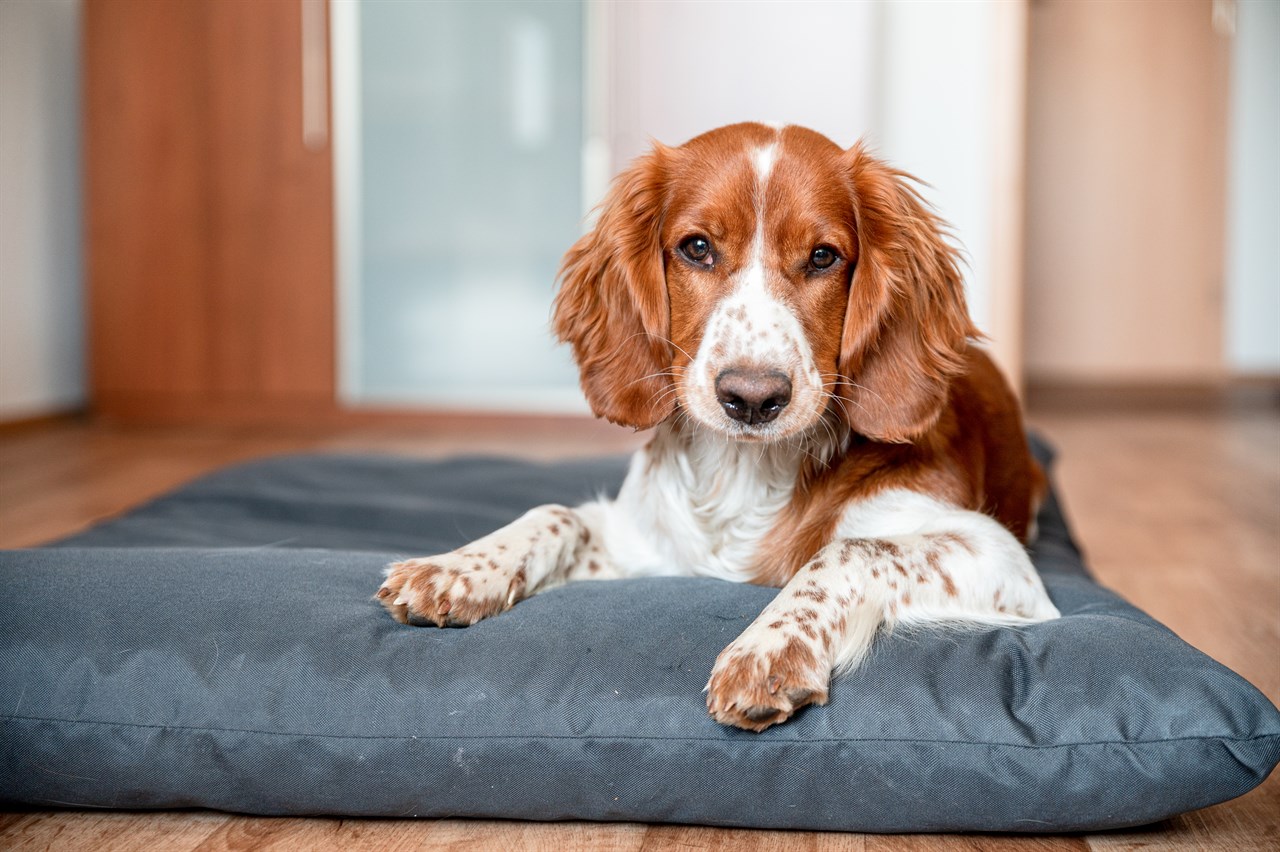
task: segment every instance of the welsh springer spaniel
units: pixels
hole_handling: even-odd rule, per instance
[[[858,664],[881,626],[930,623],[1020,625],[1058,617],[1024,548],[1045,479],[1028,452],[1016,399],[986,354],[969,342],[978,335],[967,314],[957,251],[944,240],[946,226],[922,199],[909,176],[874,158],[860,144],[847,151],[804,128],[738,124],[704,134],[675,149],[658,145],[615,180],[595,226],[564,257],[553,321],[557,336],[572,346],[586,396],[596,414],[616,423],[656,432],[634,459],[616,500],[534,508],[513,523],[452,553],[393,564],[377,597],[399,622],[460,626],[500,613],[523,598],[567,581],[657,575],[700,575],[781,587],[779,594],[714,663],[706,690],[708,710],[717,722],[759,732],[809,704],[825,704],[831,677]]]

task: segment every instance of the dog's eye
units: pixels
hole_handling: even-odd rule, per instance
[[[691,261],[700,265],[709,267],[713,265],[714,259],[709,241],[705,238],[700,236],[695,236],[685,239],[678,248],[682,255]]]
[[[838,258],[838,254],[832,248],[825,246],[819,246],[812,251],[809,262],[811,267],[819,270],[826,269],[832,266]]]

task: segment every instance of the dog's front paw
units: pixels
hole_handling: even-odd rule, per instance
[[[772,628],[772,634],[760,635],[763,628],[754,625],[719,654],[706,689],[708,709],[712,717],[719,723],[758,732],[790,718],[796,711],[809,704],[826,704],[831,670],[803,637],[786,635],[780,628]]]
[[[526,588],[525,572],[521,569],[511,571],[489,554],[462,549],[442,556],[408,560],[392,564],[387,570],[387,578],[378,591],[377,598],[396,620],[406,624],[432,623],[438,626],[468,626],[507,609],[523,596]]]

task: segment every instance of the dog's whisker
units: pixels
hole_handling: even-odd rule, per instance
[[[673,341],[670,339],[650,332],[646,332],[647,336],[668,344],[685,356],[690,362],[696,360],[689,353]]]

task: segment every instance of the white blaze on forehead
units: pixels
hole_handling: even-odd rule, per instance
[[[722,310],[732,307],[738,310],[744,324],[748,322],[763,332],[763,339],[757,339],[753,346],[767,351],[754,353],[763,356],[760,360],[771,360],[780,356],[789,361],[779,350],[792,348],[789,341],[777,339],[784,326],[798,327],[794,315],[769,294],[766,289],[765,250],[765,215],[764,200],[770,174],[777,157],[777,143],[755,148],[751,155],[757,178],[754,238],[751,245],[749,261],[737,278],[735,291],[722,305]],[[721,325],[734,337],[748,337],[736,323],[722,321]]]
[[[776,158],[776,143],[754,149],[752,158],[760,185],[761,196]],[[763,210],[759,209],[757,213],[758,217],[763,218]]]
[[[764,278],[764,224],[765,220],[764,199],[769,177],[777,155],[777,143],[756,148],[750,155],[757,175],[755,232],[751,250],[751,257],[749,263],[740,280],[739,288],[759,287],[763,290]]]
[[[797,420],[811,420],[821,412],[821,377],[814,364],[812,353],[801,322],[792,309],[769,291],[766,263],[765,198],[769,177],[778,155],[778,144],[774,143],[751,149],[748,154],[756,175],[754,233],[745,262],[733,279],[733,290],[723,298],[710,315],[702,341],[690,369],[690,408],[694,416],[706,422],[718,422],[726,419],[716,398],[715,378],[726,369],[745,366],[785,373],[794,384],[791,405],[770,428],[788,429],[787,424]]]

